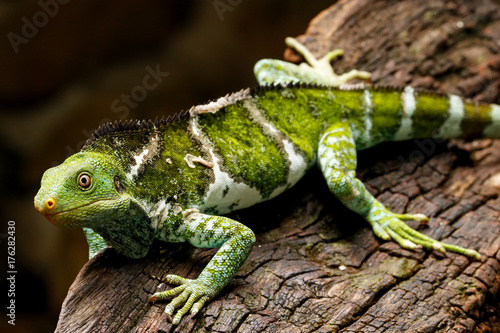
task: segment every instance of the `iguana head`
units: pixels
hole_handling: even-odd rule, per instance
[[[43,175],[40,188],[34,199],[35,208],[53,224],[66,227],[91,227],[110,216],[115,216],[120,212],[126,212],[131,201],[125,191],[129,183],[120,168],[113,163],[110,158],[103,154],[87,152],[81,152],[70,157],[60,165],[49,169]]]

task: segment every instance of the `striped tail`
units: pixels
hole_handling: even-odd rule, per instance
[[[421,138],[425,137],[442,138],[465,138],[469,139],[482,137],[495,138],[500,137],[500,106],[495,104],[488,104],[467,100],[455,95],[446,96],[423,92],[416,91],[411,87],[406,87],[402,95],[403,109],[401,121],[401,126],[395,134],[394,140],[398,140],[410,138]]]
[[[375,87],[358,92],[362,107],[357,113],[359,117],[352,131],[359,134],[356,139],[356,143],[359,149],[367,148],[383,141],[397,141],[418,138],[442,138],[446,139],[457,138],[473,139],[478,138],[500,138],[500,106],[495,104],[488,104],[467,100],[455,95],[441,95],[417,90],[408,86],[402,90],[380,87]]]

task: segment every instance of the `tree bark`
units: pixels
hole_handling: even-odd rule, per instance
[[[295,187],[277,199],[231,215],[256,231],[257,242],[247,261],[232,282],[194,318],[185,317],[177,327],[170,325],[163,313],[166,303],[148,304],[151,293],[168,288],[162,281],[167,273],[195,278],[215,253],[215,249],[197,249],[185,244],[157,244],[145,259],[133,260],[120,256],[112,249],[106,249],[85,265],[73,284],[63,305],[56,332],[338,332],[500,332],[499,291],[500,285],[500,141],[480,140],[469,143],[461,141],[414,140],[410,142],[388,143],[359,153],[358,175],[377,198],[396,212],[422,213],[432,217],[427,225],[408,224],[434,238],[478,250],[483,256],[482,261],[474,261],[461,255],[450,253],[444,255],[426,250],[406,251],[392,241],[384,242],[376,238],[367,223],[341,205],[329,192],[319,172],[313,170]],[[353,68],[372,71],[374,84],[395,85],[411,85],[471,97],[488,102],[500,102],[500,4],[492,1],[392,1],[350,0],[337,3],[314,18],[306,32],[298,38],[318,57],[335,48],[345,49],[345,58],[334,65],[339,73]],[[293,51],[286,50],[286,60],[301,60]]]

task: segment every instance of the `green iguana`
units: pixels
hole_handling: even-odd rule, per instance
[[[331,191],[345,206],[364,217],[371,225],[375,234],[385,240],[393,239],[406,249],[426,248],[444,252],[448,249],[480,260],[479,252],[437,241],[410,228],[402,220],[427,220],[423,214],[395,214],[374,198],[356,176],[356,151],[370,147],[382,142],[415,138],[500,137],[500,105],[467,102],[455,95],[446,96],[419,91],[410,87],[399,89],[380,87],[344,85],[353,78],[369,79],[369,73],[356,71],[336,76],[329,61],[342,52],[336,50],[317,61],[300,43],[288,38],[287,43],[303,54],[309,64],[296,65],[276,60],[262,60],[256,64],[255,72],[261,86],[255,89],[245,89],[203,105],[198,105],[173,117],[152,121],[130,121],[110,123],[100,127],[82,149],[59,165],[46,171],[35,199],[35,208],[54,225],[66,227],[83,227],[89,243],[91,257],[109,244],[124,256],[140,258],[146,255],[154,239],[169,242],[188,242],[197,247],[220,247],[196,280],[168,274],[164,280],[178,286],[170,290],[154,293],[150,302],[175,297],[164,309],[170,320],[176,308],[180,307],[172,321],[176,325],[188,311],[194,316],[207,301],[214,298],[232,278],[246,259],[255,241],[255,236],[249,227],[221,215],[273,198],[291,187],[315,164],[320,168]]]

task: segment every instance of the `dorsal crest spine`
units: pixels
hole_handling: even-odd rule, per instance
[[[108,122],[100,126],[92,133],[91,138],[86,141],[84,148],[94,142],[100,138],[113,133],[127,131],[148,130],[178,122],[180,120],[189,118],[189,111],[184,111],[167,117],[163,116],[160,118],[155,118],[155,120],[139,120],[135,119],[129,120],[121,120],[113,122]]]

